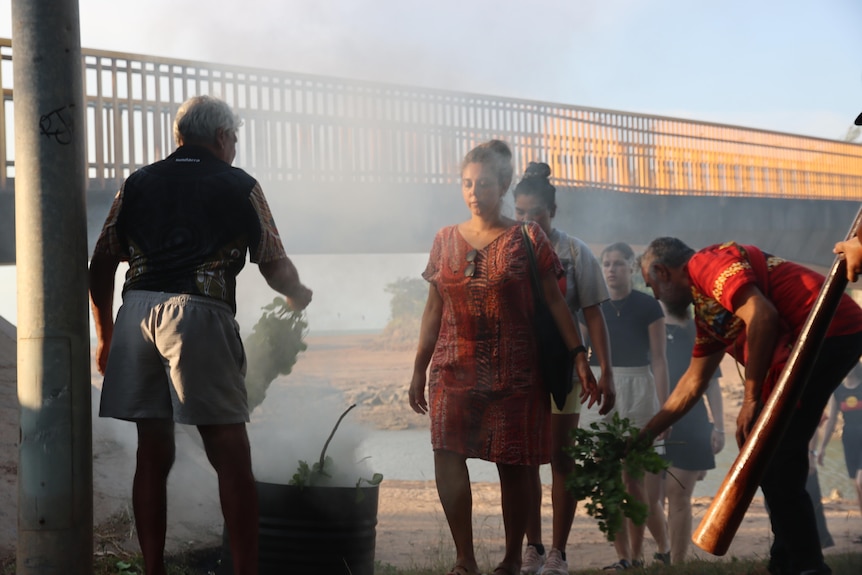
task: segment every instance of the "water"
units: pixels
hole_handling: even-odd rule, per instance
[[[431,448],[429,430],[423,430],[371,431],[360,444],[356,454],[361,458],[370,457],[369,466],[383,475],[385,479],[400,480],[434,480],[433,454]],[[828,447],[824,467],[817,468],[823,497],[827,497],[835,488],[848,500],[856,500],[852,483],[847,474],[840,440],[834,436]],[[730,436],[730,442],[716,457],[716,469],[709,471],[705,479],[697,483],[693,497],[713,497],[738,453],[735,443]],[[499,480],[495,464],[480,460],[467,460],[472,482],[495,482]],[[551,480],[550,465],[542,465],[540,471],[543,483],[549,484]]]

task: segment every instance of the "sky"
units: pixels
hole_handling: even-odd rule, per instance
[[[682,0],[533,0],[526,2],[479,0],[437,0],[423,3],[409,0],[261,0],[225,1],[149,0],[144,4],[122,0],[79,0],[82,47],[428,87],[717,122],[841,140],[862,108],[862,8],[861,0],[727,0],[719,3]],[[11,37],[11,0],[0,0],[0,37]]]
[[[411,0],[259,0],[225,1],[149,0],[145,3],[122,0],[79,0],[81,46],[89,48],[435,88],[700,120],[834,139],[843,138],[862,106],[862,0],[727,0],[721,3],[686,0],[537,0],[526,2],[479,0],[438,0],[422,3]],[[339,301],[334,287],[331,304],[315,326],[348,325],[351,329],[378,328],[387,320],[387,299],[376,301],[376,312],[354,310]],[[15,321],[14,270],[0,266],[0,315]],[[0,0],[0,37],[12,37],[11,0]],[[381,278],[394,279],[420,265],[410,258],[379,272]],[[320,261],[320,282],[333,264]],[[370,297],[380,298],[380,285]],[[316,302],[326,297],[316,291]]]

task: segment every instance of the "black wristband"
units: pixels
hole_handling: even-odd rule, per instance
[[[570,350],[570,354],[572,358],[576,357],[579,353],[582,353],[587,354],[587,350],[584,345],[580,345],[575,347]]]

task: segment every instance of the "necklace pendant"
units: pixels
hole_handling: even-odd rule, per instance
[[[674,336],[672,334],[668,333],[667,335],[667,339],[670,341],[672,341],[674,340]]]

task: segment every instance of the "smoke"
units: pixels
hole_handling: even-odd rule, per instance
[[[328,386],[326,381],[289,383],[283,379],[274,382],[264,402],[254,413],[249,429],[250,440],[252,445],[255,476],[260,481],[283,484],[288,483],[297,471],[299,462],[304,460],[310,467],[319,460],[322,449],[339,416],[347,407],[340,392]],[[343,419],[326,450],[326,456],[332,458],[334,464],[332,477],[324,484],[340,486],[354,486],[360,478],[370,479],[374,472],[372,462],[357,455],[360,445],[367,435],[367,430],[355,421],[356,413],[352,411]]]

